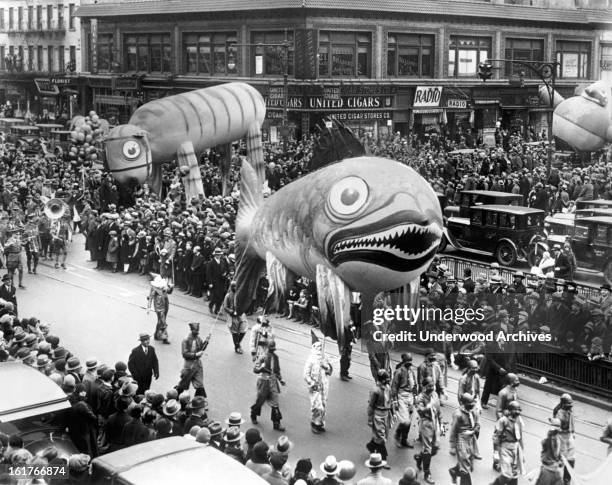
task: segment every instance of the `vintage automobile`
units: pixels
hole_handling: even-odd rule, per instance
[[[87,483],[94,485],[146,485],[169,484],[223,484],[264,485],[268,482],[234,459],[211,446],[205,446],[187,437],[175,436],[142,443],[97,457],[91,463],[91,478]]]
[[[10,132],[10,129],[14,126],[25,125],[25,120],[21,118],[0,118],[0,132],[6,135]]]
[[[440,251],[444,251],[448,244],[457,249],[483,255],[493,255],[500,265],[512,266],[519,260],[526,260],[530,249],[534,245],[534,240],[544,237],[544,222],[545,212],[541,210],[513,205],[486,204],[471,206],[467,217],[457,216],[452,216],[447,219],[443,239],[440,245]]]
[[[485,204],[519,206],[523,206],[523,199],[522,195],[505,192],[482,190],[464,190],[460,192],[459,206],[452,205],[448,205],[444,208],[444,216],[449,217],[458,216],[467,218],[471,207],[475,205],[483,205]]]
[[[537,265],[543,252],[548,251],[556,244],[562,245],[569,240],[579,269],[588,269],[602,272],[605,282],[612,285],[612,214],[584,216],[578,212],[573,219],[566,219],[564,224],[559,223],[562,219],[553,217],[548,220],[556,219],[553,225],[548,221],[549,228],[546,240],[535,241],[528,258],[531,265]],[[599,213],[607,209],[594,209],[590,212],[595,211]]]
[[[594,200],[588,200],[576,201],[576,207],[579,211],[579,209],[593,209],[612,208],[612,200],[602,199],[596,199]]]
[[[69,150],[72,144],[71,137],[71,131],[67,130],[57,129],[59,130],[53,130],[50,135],[50,142],[49,151],[54,154],[60,156]]]
[[[58,385],[48,377],[34,368],[19,362],[2,362],[0,366],[0,388],[2,392],[0,396],[0,432],[10,435],[17,434],[23,439],[25,447],[34,454],[52,444],[58,448],[60,455],[66,457],[78,452],[66,431],[68,415],[71,409],[71,405],[66,395]]]
[[[65,126],[61,124],[49,123],[41,123],[35,125],[40,131],[40,136],[50,140],[51,137],[51,132],[58,130],[63,130]]]

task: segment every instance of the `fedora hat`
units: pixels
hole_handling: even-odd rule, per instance
[[[278,439],[275,445],[274,451],[278,452],[279,453],[287,453],[292,449],[293,445],[293,444],[289,439],[287,436],[283,435],[278,438]]]
[[[383,460],[381,454],[377,453],[372,453],[369,458],[365,463],[365,466],[372,469],[381,468],[385,466],[387,462]]]
[[[81,365],[79,359],[75,357],[71,357],[67,362],[66,367],[66,371],[69,372],[81,369]]]
[[[188,406],[192,409],[201,409],[206,407],[206,399],[202,396],[195,396],[191,401],[190,405]],[[225,420],[228,424],[231,420]],[[244,423],[244,420],[242,420],[242,423]]]
[[[179,412],[181,408],[179,402],[173,399],[166,402],[163,408],[163,412],[165,415],[170,417],[175,415]]]
[[[212,421],[208,426],[208,428],[211,434],[211,436],[217,436],[223,433],[223,429],[221,423],[218,421]]]
[[[238,442],[244,437],[244,433],[239,431],[241,430],[236,426],[232,426],[227,429],[225,434],[224,441],[228,443]]]
[[[122,385],[120,395],[123,396],[127,397],[131,397],[135,396],[137,391],[138,387],[134,382],[126,382]]]
[[[223,251],[219,248],[218,247],[214,249],[213,254],[214,255],[222,255],[223,253]]]
[[[225,423],[229,425],[230,426],[239,426],[245,423],[245,420],[242,418],[241,413],[237,412],[232,412],[226,420]]]
[[[612,288],[611,285],[606,283],[607,284],[603,284],[600,288],[600,289],[604,289],[610,292],[612,292]]]
[[[37,357],[36,366],[38,369],[46,367],[49,363],[50,362],[48,357],[46,354],[42,354]]]
[[[93,358],[86,361],[86,366],[87,370],[93,370],[97,368],[98,364],[98,363],[97,359]]]
[[[150,340],[150,335],[147,333],[140,333],[138,339],[139,341]]]
[[[6,274],[2,276],[2,280],[3,282],[8,281],[9,281],[11,280],[11,276],[8,274]]]
[[[326,457],[324,462],[320,464],[320,469],[326,476],[330,476],[337,475],[339,470],[339,465],[337,461],[335,456],[330,455]]]
[[[52,359],[53,361],[57,361],[63,359],[67,357],[67,350],[62,347],[58,347],[52,351]]]

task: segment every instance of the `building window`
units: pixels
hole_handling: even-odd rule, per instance
[[[589,63],[591,52],[591,42],[557,41],[557,49],[556,56],[559,63],[559,68],[558,77],[567,78],[589,78]]]
[[[523,61],[543,61],[544,41],[539,39],[531,39],[507,38],[505,45],[505,58],[510,60]],[[538,77],[528,68],[516,63],[506,63],[505,70],[506,77],[510,77],[513,75],[519,75],[522,70],[525,78],[529,78]]]
[[[236,61],[236,49],[234,45],[237,41],[236,32],[216,32],[214,33],[192,33],[184,35],[183,40],[183,72],[190,74],[219,75],[234,74],[237,70]],[[231,70],[228,65],[231,57],[233,65]]]
[[[64,5],[62,4],[58,4],[57,9],[58,7],[58,13],[57,18],[58,16],[57,25],[58,29],[64,29],[64,16],[63,18],[64,10]]]
[[[51,29],[52,28],[53,10],[53,6],[51,5],[47,5],[47,29]]]
[[[54,71],[54,54],[53,56],[54,49],[52,45],[48,46],[47,55],[47,64],[48,70],[50,73]]]
[[[327,76],[338,77],[370,77],[371,73],[371,48],[372,46],[371,33],[322,31],[319,34],[319,76],[323,77]]]
[[[99,34],[97,42],[97,53],[98,71],[112,71],[113,55],[113,34]]]
[[[423,77],[433,77],[433,71],[434,35],[388,34],[387,59],[387,75],[392,76]]]
[[[284,59],[285,53],[285,49],[281,45],[277,46],[256,46],[251,49],[251,69],[253,74],[257,76],[282,76],[286,71],[289,76],[294,76],[294,44],[293,31],[287,31],[286,36],[284,31],[271,31],[269,32],[253,32],[251,39],[252,43],[259,44],[283,44],[286,38],[288,43],[287,54],[287,60]]]
[[[471,37],[451,36],[449,46],[449,60],[448,73],[449,77],[474,77],[476,76],[479,63],[484,61],[491,57],[491,48],[492,42],[490,37]]]
[[[37,25],[36,23],[37,27],[38,30],[42,30],[42,20],[43,18],[42,5],[38,5],[37,8]]]
[[[5,28],[4,9],[5,8],[0,8],[0,30],[4,30]],[[3,55],[2,57],[4,57]]]
[[[75,29],[74,20],[75,4],[69,4],[69,29]]]
[[[169,34],[149,34],[145,35],[130,35],[125,37],[125,58],[127,71],[158,72],[171,72],[171,66],[172,48]]]
[[[72,67],[73,71],[76,70],[76,46],[70,46],[69,49],[69,61]]]
[[[44,58],[43,53],[43,47],[44,46],[41,45],[37,46],[37,69],[38,73],[43,71],[43,62]]]
[[[601,45],[601,61],[600,65],[601,71],[612,71],[612,45]]]
[[[13,30],[14,28],[14,9],[13,7],[9,7],[9,30]]]
[[[0,46],[0,70],[4,70],[6,69],[5,54],[5,48],[4,46]]]
[[[64,47],[62,46],[58,46],[58,71],[64,73],[66,68],[65,64],[64,51]]]
[[[23,7],[18,7],[18,20],[17,29],[20,30],[22,29],[24,25],[23,22]]]
[[[28,71],[33,71],[34,69],[34,46],[28,46],[28,60],[27,65],[28,67]]]
[[[28,6],[28,13],[27,26],[28,30],[32,30],[34,27],[34,11],[33,6]]]

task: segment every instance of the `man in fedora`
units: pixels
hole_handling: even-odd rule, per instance
[[[138,394],[144,394],[151,386],[152,377],[154,376],[156,380],[159,378],[159,365],[155,350],[150,344],[150,335],[142,332],[139,336],[140,345],[133,348],[128,360],[128,368],[133,377],[138,383]]]
[[[217,421],[214,421],[207,425],[211,435],[209,445],[219,450],[223,450],[223,435],[224,431],[221,423]]]
[[[227,429],[224,439],[225,445],[224,453],[233,458],[240,463],[244,465],[246,462],[244,452],[241,446],[241,441],[245,434],[236,426],[232,426]]]
[[[256,402],[251,407],[251,420],[253,424],[257,424],[257,418],[261,413],[261,408],[266,401],[271,406],[271,419],[275,430],[284,431],[285,429],[281,424],[282,415],[279,408],[279,403],[280,385],[285,385],[281,372],[278,356],[276,354],[276,343],[272,339],[268,344],[267,353],[256,361],[254,368],[254,372],[259,376],[257,382],[257,393]]]
[[[4,300],[7,302],[12,303],[13,307],[13,313],[18,316],[18,310],[15,287],[13,285],[12,279],[10,274],[6,274],[2,276],[2,284],[0,287],[0,299]]]
[[[191,401],[189,405],[190,414],[185,421],[184,429],[189,430],[194,426],[200,426],[200,428],[205,428],[208,424],[208,419],[206,411],[207,406],[206,399],[201,396],[195,396]],[[243,422],[245,420],[238,420]]]
[[[194,389],[206,398],[206,394],[203,381],[203,368],[201,358],[209,343],[211,335],[210,334],[203,340],[199,335],[200,324],[192,321],[189,325],[191,332],[183,341],[181,346],[184,363],[180,376],[180,380],[176,387],[179,394],[183,391],[189,389],[190,385],[193,385]]]
[[[386,462],[379,453],[372,453],[364,465],[370,469],[370,473],[364,478],[358,481],[356,485],[392,485],[392,480],[382,476],[382,469],[386,466]]]
[[[211,313],[218,314],[222,306],[226,288],[226,283],[228,271],[228,265],[226,259],[222,258],[223,252],[220,248],[215,248],[212,259],[206,264],[206,279],[210,293],[209,300],[209,310]]]

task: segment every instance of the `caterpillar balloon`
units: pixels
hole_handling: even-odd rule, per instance
[[[107,167],[114,179],[123,184],[148,182],[152,189],[159,193],[161,189],[161,164],[177,159],[182,167],[189,167],[184,179],[188,198],[204,194],[196,155],[209,148],[230,143],[247,135],[247,147],[251,158],[263,157],[261,146],[260,129],[265,116],[265,103],[260,93],[250,85],[243,83],[225,83],[217,86],[196,90],[151,101],[138,108],[127,123],[113,128],[108,135],[105,146]]]

